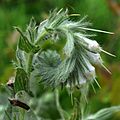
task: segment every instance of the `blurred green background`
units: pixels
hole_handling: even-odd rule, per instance
[[[119,105],[120,103],[120,92],[119,94],[120,88],[120,0],[0,0],[0,84],[4,84],[8,81],[9,77],[13,75],[14,74],[14,70],[12,64],[12,60],[15,59],[15,54],[16,44],[19,37],[19,34],[14,30],[13,26],[18,26],[23,29],[25,29],[31,17],[33,16],[36,20],[38,24],[48,16],[49,12],[55,8],[68,8],[70,13],[79,13],[81,17],[85,17],[83,16],[88,15],[88,20],[93,24],[92,28],[95,28],[108,31],[113,32],[116,34],[112,35],[97,33],[97,36],[93,39],[96,39],[105,50],[116,55],[117,57],[115,58],[102,54],[102,56],[105,62],[105,65],[109,68],[112,73],[112,75],[111,75],[101,68],[97,68],[97,72],[98,80],[102,88],[103,89],[98,89],[96,86],[97,92],[95,95],[93,91],[90,92],[90,105],[93,107],[91,108],[93,112],[99,110],[100,108],[107,107],[114,105]],[[61,102],[64,107],[66,106],[66,99],[64,99],[64,93],[62,93],[60,97],[61,97]],[[2,87],[0,87],[0,104],[2,104],[2,94],[4,94],[4,91]],[[110,120],[119,120],[120,118],[120,114],[118,113]],[[79,19],[79,17],[74,17],[76,18],[71,18],[74,20]]]

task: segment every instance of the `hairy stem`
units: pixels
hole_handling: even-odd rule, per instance
[[[69,120],[81,120],[80,117],[80,102],[78,98],[74,97],[74,101],[73,112],[72,112]]]
[[[88,103],[87,97],[89,92],[89,85],[87,84],[82,87],[84,88],[81,88],[81,92],[80,101],[80,116],[81,114],[80,118],[81,116],[81,120],[84,120],[86,108]]]
[[[28,60],[26,70],[28,74],[29,79],[30,77],[32,66],[32,62],[34,54],[33,53],[29,53],[28,56]],[[28,83],[28,90],[30,93],[30,80]]]
[[[56,87],[55,92],[55,97],[57,109],[58,110],[60,115],[62,119],[63,120],[65,120],[64,113],[62,112],[64,112],[60,104],[59,99],[59,91]]]

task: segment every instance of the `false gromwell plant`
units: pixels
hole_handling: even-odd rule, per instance
[[[95,64],[104,68],[110,73],[110,71],[104,66],[103,61],[100,54],[103,52],[114,57],[115,56],[103,50],[100,46],[97,41],[92,39],[93,34],[89,34],[88,35],[89,31],[94,32],[98,32],[110,34],[114,33],[88,28],[92,23],[87,22],[85,17],[77,21],[70,20],[71,16],[75,16],[78,14],[68,14],[68,10],[62,10],[64,9],[58,10],[56,9],[52,12],[51,12],[49,17],[38,25],[37,25],[33,17],[24,33],[20,28],[16,27],[15,28],[20,34],[20,38],[17,45],[16,56],[16,60],[17,61],[13,62],[15,67],[16,73],[15,77],[13,77],[8,81],[7,85],[11,94],[10,93],[9,100],[10,104],[9,104],[4,116],[3,119],[16,120],[28,120],[26,119],[35,120],[40,120],[53,119],[49,118],[45,118],[39,115],[39,110],[34,107],[40,106],[40,111],[45,108],[41,106],[42,102],[49,100],[57,103],[52,106],[56,106],[56,110],[58,113],[58,119],[65,120],[102,120],[108,118],[111,114],[120,110],[119,106],[112,107],[103,109],[93,114],[87,114],[86,109],[89,103],[87,98],[89,91],[91,85],[95,92],[94,83],[96,83],[100,88],[100,86],[96,79]],[[68,112],[63,109],[60,104],[59,99],[59,92],[62,92],[61,88],[67,89],[68,93],[68,97],[72,98],[71,99],[72,109],[73,110]],[[51,93],[41,96],[39,100],[36,99],[36,95],[34,89],[34,85],[39,87],[39,89],[42,89],[39,84],[45,85],[45,89],[51,88]],[[74,96],[74,92],[78,92],[78,97]],[[16,114],[15,110],[19,111]]]

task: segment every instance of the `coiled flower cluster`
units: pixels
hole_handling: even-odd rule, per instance
[[[43,51],[37,54],[34,60],[34,67],[38,74],[41,78],[42,82],[46,85],[55,88],[56,86],[63,85],[70,87],[80,87],[85,84],[93,84],[94,81],[99,85],[95,78],[96,78],[95,68],[94,65],[98,65],[103,67],[109,72],[110,72],[103,64],[102,57],[101,59],[100,52],[104,52],[112,56],[115,56],[103,50],[97,42],[97,41],[91,39],[92,34],[87,34],[87,31],[99,32],[112,34],[114,33],[93,29],[87,27],[92,24],[88,23],[90,22],[86,22],[85,17],[79,20],[78,22],[70,20],[70,16],[72,16],[73,15],[69,15],[67,9],[65,12],[61,9],[60,11],[55,10],[51,13],[50,17],[41,23],[38,28],[38,34],[37,38],[36,43],[40,45]],[[49,36],[48,35],[50,36],[45,41],[45,36]]]

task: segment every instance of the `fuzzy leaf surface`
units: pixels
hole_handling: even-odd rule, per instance
[[[17,70],[15,80],[14,88],[16,93],[21,90],[29,91],[28,90],[28,83],[29,79],[26,72],[21,68],[17,68]]]

